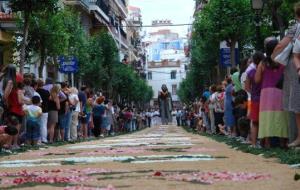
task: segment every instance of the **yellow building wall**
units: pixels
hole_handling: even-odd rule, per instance
[[[3,52],[3,62],[4,64],[8,64],[12,63],[13,57],[12,42],[13,44],[13,35],[4,31],[1,31],[0,29],[0,45]]]

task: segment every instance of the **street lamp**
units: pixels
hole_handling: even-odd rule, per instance
[[[253,0],[251,1],[252,5],[252,9],[257,12],[261,12],[264,7],[264,0]]]
[[[261,20],[261,14],[264,8],[265,2],[265,0],[251,0],[251,5],[253,10],[254,10],[256,17],[255,15],[255,19],[256,33],[256,50],[258,50],[262,51],[263,50],[262,43],[263,45],[261,38],[260,32]]]

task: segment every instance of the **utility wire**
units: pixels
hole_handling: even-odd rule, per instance
[[[109,25],[101,24],[95,26],[104,27],[112,27],[119,28],[117,27],[126,28],[150,28],[165,27],[169,27],[184,26],[191,26],[194,24],[190,23],[185,23],[187,24],[176,24],[160,25],[129,25],[125,26],[121,25],[123,26],[118,25],[118,26],[116,25],[114,25],[108,24]]]

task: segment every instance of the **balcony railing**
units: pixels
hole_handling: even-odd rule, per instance
[[[115,0],[116,5],[117,5],[123,14],[123,17],[126,18],[127,16],[127,12],[128,14],[126,2],[125,0]]]
[[[121,0],[121,1],[124,6],[125,8],[126,6],[126,1],[125,0]]]
[[[124,37],[126,40],[127,38],[127,34],[121,26],[120,31],[120,32],[123,38]]]
[[[96,5],[102,12],[103,12],[107,15],[109,14],[110,8],[109,4],[109,0],[65,0],[66,3],[72,5],[82,5],[89,10],[95,10]]]
[[[109,15],[110,8],[109,4],[109,0],[95,0],[94,1],[96,1],[96,5],[107,15]],[[92,1],[93,1],[93,0],[90,0]]]

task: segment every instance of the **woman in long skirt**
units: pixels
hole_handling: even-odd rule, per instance
[[[287,142],[286,140],[288,137],[288,128],[289,118],[288,113],[284,111],[283,106],[283,97],[282,82],[284,70],[284,66],[279,64],[275,62],[271,59],[271,55],[274,49],[278,42],[276,38],[267,38],[265,47],[267,56],[259,65],[256,74],[255,78],[257,83],[261,83],[262,87],[260,100],[259,131],[258,136],[260,139],[264,139],[264,144],[265,148],[270,148],[270,137],[280,137],[281,147],[285,147]]]

